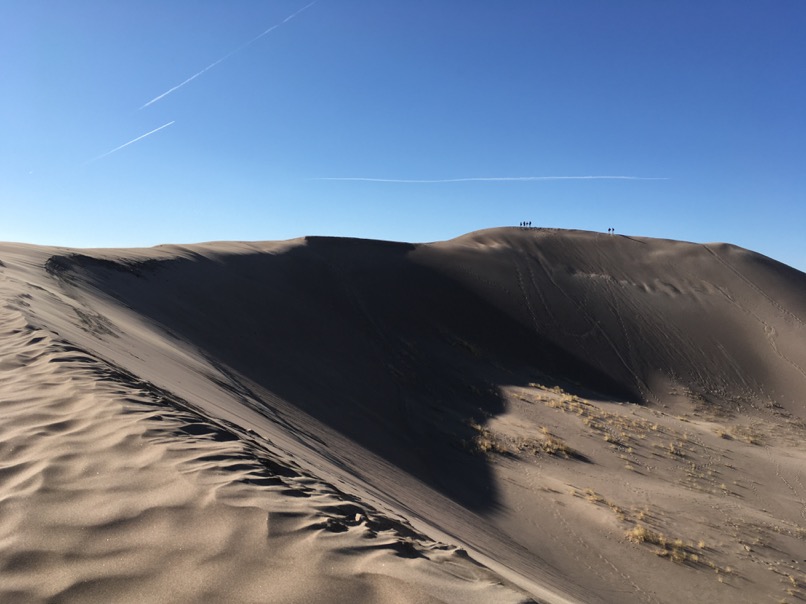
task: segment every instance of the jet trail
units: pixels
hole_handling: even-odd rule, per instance
[[[175,123],[175,120],[163,125],[133,139],[105,153],[85,162],[85,165],[96,161],[112,154],[126,147],[151,135]]]
[[[483,177],[440,179],[392,179],[357,177],[326,177],[314,178],[310,180],[341,181],[353,181],[387,183],[447,183],[470,182],[491,182],[514,181],[542,181],[565,180],[668,180],[668,178],[663,178],[628,176],[534,176],[512,177]]]
[[[272,26],[253,38],[212,63],[200,71],[173,87],[152,99],[140,107],[140,110],[151,105],[179,89],[245,48],[249,46],[272,31],[291,20],[299,14],[314,5],[319,0],[315,0],[288,16],[281,22]]]

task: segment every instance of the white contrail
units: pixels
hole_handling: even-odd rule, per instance
[[[202,70],[188,78],[184,81],[161,94],[144,104],[138,109],[142,109],[156,102],[195,79],[230,56],[228,55],[210,64]]]
[[[541,181],[564,180],[667,180],[668,178],[645,177],[629,176],[614,176],[603,175],[599,176],[534,176],[512,177],[482,177],[462,178],[440,179],[392,179],[357,177],[326,177],[314,178],[310,180],[342,181],[353,181],[387,183],[442,183],[475,182],[520,181]]]
[[[131,140],[107,152],[85,162],[85,165],[94,162],[120,150],[157,132],[175,123],[175,121],[171,121]]]
[[[240,51],[249,46],[275,29],[288,22],[302,12],[315,4],[319,0],[315,0],[288,16],[281,22],[270,27],[258,35],[238,47],[212,63],[200,71],[168,90],[150,100],[138,109],[142,109],[149,106],[182,87]]]

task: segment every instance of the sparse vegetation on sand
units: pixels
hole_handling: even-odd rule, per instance
[[[759,420],[722,419],[723,424],[715,427],[712,421],[651,408],[591,400],[567,392],[558,386],[546,387],[533,382],[528,388],[513,389],[511,396],[529,405],[543,404],[546,411],[535,410],[535,419],[549,418],[560,412],[555,424],[566,430],[574,424],[582,428],[579,437],[591,443],[591,463],[607,465],[614,484],[641,480],[639,494],[665,484],[664,491],[672,492],[676,485],[697,494],[695,498],[704,502],[713,497],[741,501],[749,493],[755,495],[755,486],[737,471],[732,447],[738,447],[749,455],[755,455],[747,445],[763,445],[769,428]],[[590,487],[570,489],[572,495],[610,513],[622,532],[625,544],[641,545],[641,549],[690,569],[710,571],[718,582],[737,586],[736,580],[755,570],[754,565],[781,573],[784,592],[787,597],[799,597],[801,583],[793,584],[787,577],[798,577],[796,560],[772,562],[777,556],[771,546],[777,535],[795,541],[802,535],[795,524],[770,523],[756,526],[727,515],[724,521],[730,529],[715,532],[713,526],[685,517],[679,518],[658,499],[657,505],[627,503],[618,490],[598,480],[603,492]],[[795,477],[781,476],[790,492],[797,494],[802,483]],[[797,426],[786,424],[794,439]],[[715,499],[710,505],[720,510],[723,505]],[[628,472],[641,478],[629,478],[617,472]],[[698,536],[686,539],[687,532]],[[737,560],[736,551],[743,552]]]
[[[475,421],[471,420],[467,423],[475,433],[468,447],[473,451],[485,454],[496,454],[513,456],[523,454],[539,455],[544,454],[565,459],[587,460],[585,456],[571,447],[561,438],[553,434],[545,427],[540,428],[540,437],[509,436],[496,432],[483,426]]]

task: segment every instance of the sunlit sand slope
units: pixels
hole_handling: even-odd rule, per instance
[[[472,561],[458,547],[435,542],[397,518],[391,518],[307,472],[291,459],[270,450],[265,440],[237,425],[200,414],[189,403],[67,341],[56,332],[76,320],[80,330],[88,326],[126,348],[123,335],[101,326],[85,305],[81,310],[27,266],[23,274],[5,265],[0,276],[0,452],[0,602],[454,602],[527,601],[526,594],[502,585],[500,577]],[[38,324],[36,308],[43,299],[43,315],[64,311],[69,319],[58,318],[59,330]],[[15,258],[24,263],[32,258],[23,253]]]

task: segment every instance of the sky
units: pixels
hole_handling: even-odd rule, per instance
[[[137,0],[0,0],[0,240],[77,247],[133,247],[221,240],[279,240],[308,235],[350,236],[416,242],[443,240],[480,229],[531,221],[533,226],[585,229],[700,242],[730,242],[806,270],[806,2],[765,0],[611,0],[316,0]]]

